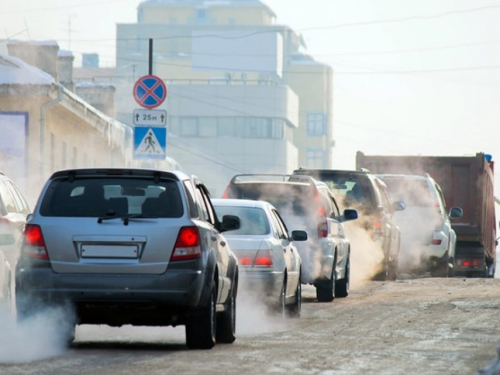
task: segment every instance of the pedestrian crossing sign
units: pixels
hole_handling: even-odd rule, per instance
[[[134,159],[166,159],[166,149],[167,129],[163,127],[134,126]]]

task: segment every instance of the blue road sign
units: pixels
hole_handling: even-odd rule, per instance
[[[166,159],[167,129],[164,127],[136,126],[134,129],[134,159]]]
[[[156,76],[152,75],[147,75],[142,77],[137,80],[134,86],[133,93],[134,97],[138,104],[145,108],[150,109],[157,107],[163,103],[166,98],[167,94],[167,89],[165,84],[162,79]]]

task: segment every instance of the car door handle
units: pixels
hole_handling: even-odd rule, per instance
[[[211,240],[214,241],[218,240],[217,239],[217,237],[215,236],[211,236]]]
[[[224,247],[225,245],[226,247],[226,242],[225,241],[221,241],[220,244],[220,245]]]

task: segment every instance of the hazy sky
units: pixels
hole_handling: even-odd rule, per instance
[[[491,154],[500,162],[500,0],[264,0],[277,14],[278,23],[288,25],[303,34],[310,52],[316,59],[330,64],[334,70],[334,117],[336,148],[335,168],[354,168],[355,151],[360,150],[368,154],[455,155],[474,154],[481,151]],[[73,50],[79,62],[80,52],[98,52],[103,66],[114,65],[116,23],[135,22],[138,0],[95,1],[89,0],[1,0],[0,38],[57,40],[61,48]],[[496,192],[500,195],[500,181],[497,177]],[[4,51],[5,42],[1,41],[0,52]]]

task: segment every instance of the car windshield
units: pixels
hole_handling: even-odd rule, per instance
[[[307,216],[312,202],[314,198],[311,193],[311,188],[309,184],[291,183],[262,183],[254,183],[236,184],[237,198],[241,199],[262,200],[271,203],[280,213],[298,216]]]
[[[433,199],[426,181],[422,180],[389,178],[383,178],[383,179],[395,201],[404,201],[407,207],[431,207],[436,206],[436,201]]]
[[[183,216],[183,206],[177,183],[172,180],[163,180],[156,183],[147,179],[113,178],[85,178],[72,181],[68,179],[59,179],[52,181],[44,197],[40,210],[41,216],[86,217],[116,217],[134,215],[139,215],[147,217],[176,218]]]
[[[264,235],[269,233],[270,229],[268,221],[264,211],[260,208],[246,207],[220,206],[214,206],[214,207],[218,217],[221,218],[225,215],[234,215],[240,217],[240,227],[239,229],[226,232],[227,234],[234,235]]]

